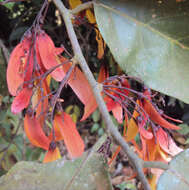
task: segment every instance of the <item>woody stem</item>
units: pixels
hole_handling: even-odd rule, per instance
[[[165,170],[169,169],[169,165],[167,163],[156,161],[144,161],[143,163],[143,167],[146,168],[158,168],[164,170]]]
[[[75,33],[72,24],[70,11],[65,7],[61,0],[53,0],[54,3],[57,7],[62,15],[63,18],[65,23],[68,35],[71,42],[75,57],[76,57],[83,71],[93,90],[94,95],[95,97],[101,113],[105,122],[106,126],[114,138],[120,145],[124,151],[127,155],[130,161],[133,165],[137,172],[139,178],[142,183],[145,190],[149,190],[151,189],[149,184],[145,176],[144,177],[142,161],[130,148],[116,128],[113,123],[110,116],[100,92],[98,83],[96,81],[93,76],[92,72],[90,70],[81,50],[81,48],[79,44]]]
[[[89,2],[87,2],[79,5],[75,8],[71,10],[72,15],[73,14],[76,14],[80,12],[89,8],[92,8],[93,6],[93,2],[91,1]]]

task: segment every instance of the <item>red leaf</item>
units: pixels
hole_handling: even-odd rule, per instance
[[[59,54],[63,51],[63,47],[61,52],[61,48],[56,48],[51,38],[43,31],[37,37],[36,42],[38,50],[37,51],[39,52],[41,60],[45,68],[48,70],[55,66],[56,66],[60,63],[59,62],[57,54]],[[64,71],[62,70],[62,66],[56,68],[51,74],[54,79],[58,81],[60,81],[63,79]]]
[[[57,147],[53,150],[48,150],[48,151],[45,155],[43,162],[44,163],[46,163],[54,161],[62,157],[61,156],[59,149]]]
[[[111,110],[113,114],[113,115],[116,119],[118,123],[122,124],[123,120],[123,110],[120,104],[119,103],[115,103],[115,105],[113,109]]]
[[[100,69],[100,71],[98,77],[98,82],[101,83],[107,78],[109,77],[109,74],[107,69],[103,63]]]
[[[142,126],[139,124],[139,133],[146,139],[152,139],[153,137],[153,136],[152,132],[151,132],[147,130]]]
[[[24,80],[24,72],[27,64],[27,60],[29,53],[30,44],[30,40],[27,38],[24,39],[24,40],[15,47],[10,56],[10,57],[7,70],[7,80],[9,92],[12,94],[10,95],[16,96],[18,88],[23,84]]]
[[[50,140],[45,134],[42,128],[39,123],[39,121],[34,117],[30,117],[27,113],[24,120],[24,129],[27,136],[31,143],[32,144],[35,146],[42,148],[46,150],[50,149],[49,148]]]
[[[84,105],[85,107],[84,114],[81,120],[82,121],[86,119],[90,114],[94,112],[97,107],[97,104],[95,99],[93,93],[92,89],[88,81],[85,76],[77,66],[72,73],[68,81],[68,83],[74,92]],[[68,71],[71,66],[71,63],[69,63],[64,65],[63,69],[65,73]]]
[[[149,101],[145,99],[143,99],[143,103],[142,104],[144,109],[149,116],[151,120],[155,122],[157,124],[163,127],[169,129],[178,130],[181,128],[175,125],[170,123],[163,118]]]
[[[66,146],[71,157],[74,158],[81,156],[84,151],[84,143],[81,137],[76,128],[76,126],[74,122],[72,120],[70,116],[71,115],[65,114],[67,113],[62,113],[60,116],[59,114],[55,115],[54,124],[57,128],[58,126],[61,132],[61,136],[62,135]]]
[[[168,142],[169,144],[168,137],[168,136],[166,132],[161,128],[160,127],[156,133],[157,139],[157,140],[160,146],[165,152],[169,153],[169,145]]]
[[[15,97],[11,106],[11,112],[15,114],[19,113],[20,112],[21,112],[25,107],[26,109],[29,104],[32,93],[32,89],[27,88],[23,88],[25,89],[22,89],[16,97]]]

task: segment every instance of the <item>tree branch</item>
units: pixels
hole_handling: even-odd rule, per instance
[[[80,12],[89,8],[92,8],[93,6],[93,2],[91,1],[89,2],[87,2],[82,4],[71,10],[70,9],[71,14],[76,14]]]
[[[63,18],[65,23],[68,35],[71,42],[74,53],[81,67],[93,90],[94,95],[95,97],[101,113],[105,122],[106,126],[115,140],[119,143],[124,151],[127,155],[130,161],[137,172],[138,173],[138,177],[142,183],[145,190],[149,190],[151,189],[149,184],[143,172],[143,161],[131,150],[129,146],[118,131],[116,127],[114,125],[112,121],[108,111],[105,104],[98,87],[98,84],[94,78],[92,73],[90,70],[84,57],[79,44],[75,33],[73,27],[71,19],[72,16],[69,10],[65,8],[64,4],[59,0],[53,0],[54,3],[57,7],[62,15]]]
[[[143,161],[143,167],[146,168],[156,168],[160,169],[165,170],[169,169],[169,164],[163,162],[155,161]]]

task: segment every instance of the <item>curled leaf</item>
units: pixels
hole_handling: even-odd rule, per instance
[[[50,141],[48,137],[45,134],[42,128],[39,123],[39,122],[36,118],[31,116],[28,114],[27,113],[24,119],[24,129],[27,136],[31,143],[32,144],[35,146],[42,148],[46,150],[50,149],[49,148]]]
[[[28,38],[25,38],[24,40],[15,47],[10,56],[10,57],[7,70],[7,81],[9,92],[12,94],[10,95],[16,96],[18,88],[23,84],[24,80],[24,72],[27,64],[28,54],[29,54],[30,42]]]
[[[64,140],[66,146],[71,157],[74,158],[78,157],[82,155],[84,151],[84,143],[81,137],[76,128],[76,127],[75,123],[74,123],[69,115],[64,112],[60,115],[61,114],[56,114],[55,116],[54,123],[55,127],[59,128],[61,134]]]
[[[179,127],[175,125],[170,123],[163,118],[154,107],[148,100],[144,99],[143,100],[143,107],[146,112],[149,116],[152,121],[161,126],[165,128],[170,129],[176,130],[180,129]]]
[[[63,47],[62,49],[60,48],[57,49],[54,44],[52,40],[45,32],[42,32],[37,36],[36,41],[37,46],[35,47],[39,48],[36,50],[38,51],[42,62],[44,66],[47,70],[51,69],[59,64],[59,63],[57,55],[61,53],[63,51]],[[62,69],[62,66],[56,68],[51,74],[54,79],[58,81],[61,81],[63,78],[64,73]]]

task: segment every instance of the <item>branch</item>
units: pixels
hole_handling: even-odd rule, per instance
[[[8,63],[9,59],[9,51],[8,50],[1,39],[0,40],[0,48],[2,48],[3,53],[7,63]]]
[[[75,57],[78,61],[83,71],[93,90],[94,95],[95,97],[101,113],[105,122],[106,126],[114,138],[121,146],[124,151],[127,155],[130,161],[137,172],[138,173],[138,177],[142,183],[145,190],[149,190],[151,189],[149,184],[143,172],[143,161],[131,150],[129,146],[118,131],[116,127],[114,125],[112,121],[108,111],[105,104],[98,87],[98,84],[94,78],[92,73],[89,68],[85,59],[82,52],[72,25],[71,16],[70,12],[64,5],[61,1],[62,0],[53,0],[54,3],[57,7],[62,15],[63,18],[65,23],[68,35],[71,42]]]
[[[81,4],[75,8],[71,10],[70,9],[71,14],[76,14],[86,9],[94,7],[93,6],[93,2],[91,1],[86,3]]]
[[[169,164],[163,162],[155,161],[144,161],[143,163],[143,167],[146,168],[156,168],[160,169],[165,170],[169,169]]]

